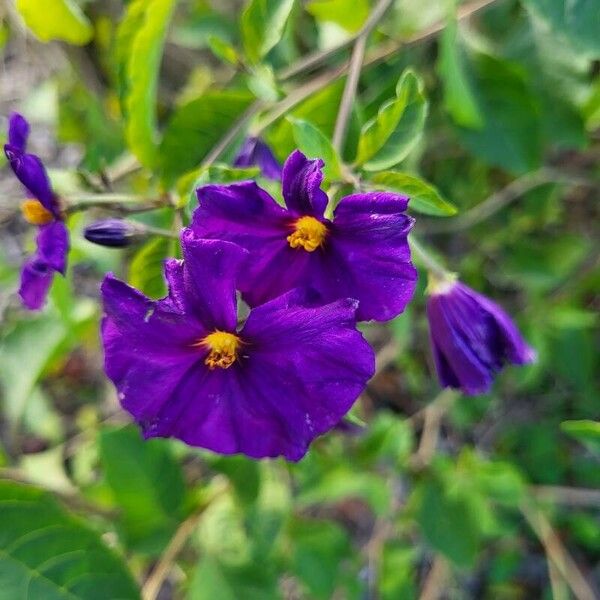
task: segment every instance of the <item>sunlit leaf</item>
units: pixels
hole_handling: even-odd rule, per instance
[[[436,216],[450,216],[456,214],[457,210],[454,205],[444,199],[436,188],[418,177],[405,173],[388,171],[378,173],[372,177],[371,181],[378,186],[407,195],[410,199],[409,205],[409,209],[426,214]]]
[[[357,164],[368,170],[381,170],[394,166],[405,158],[414,147],[422,133],[428,108],[428,104],[425,98],[421,79],[412,70],[407,70],[402,74],[396,89],[396,97],[384,103],[380,108],[376,117],[370,120],[362,129],[358,147]]]
[[[241,18],[241,29],[245,52],[251,62],[259,62],[281,39],[288,19],[294,4],[294,0],[249,0]]]
[[[17,8],[27,25],[39,39],[45,42],[53,40],[61,40],[76,45],[85,45],[93,38],[93,27],[85,15],[74,0],[17,0]]]
[[[310,0],[305,7],[307,11],[320,21],[336,23],[350,32],[357,32],[368,18],[370,9],[370,4],[368,0]]]
[[[562,430],[588,447],[592,450],[600,453],[600,422],[589,420],[573,420],[571,421],[564,421],[561,425]]]

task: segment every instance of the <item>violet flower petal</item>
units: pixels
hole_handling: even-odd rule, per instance
[[[37,238],[37,251],[39,256],[51,269],[64,275],[66,270],[67,262],[67,256],[69,249],[69,239],[68,230],[63,221],[54,221],[39,227]]]
[[[21,114],[14,112],[9,116],[8,140],[8,144],[24,154],[30,129],[27,121]]]
[[[282,174],[282,168],[273,153],[270,147],[262,140],[256,137],[249,137],[245,139],[240,150],[233,163],[237,167],[247,167],[258,166],[263,176],[269,179],[276,180],[281,180]]]
[[[20,282],[19,295],[25,307],[31,310],[39,310],[44,306],[54,274],[52,270],[41,260],[36,255],[27,260],[22,266]]]
[[[295,150],[288,158],[283,166],[282,183],[282,192],[287,208],[298,216],[309,215],[321,219],[323,216],[328,203],[328,197],[320,188],[323,178],[322,170],[324,163],[321,159],[309,160],[299,150]]]

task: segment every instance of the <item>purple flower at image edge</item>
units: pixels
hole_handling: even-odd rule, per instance
[[[271,179],[276,181],[281,180],[282,174],[282,167],[274,155],[270,147],[262,140],[256,137],[247,137],[244,141],[233,163],[235,167],[250,167],[257,166],[265,178]]]
[[[241,453],[254,458],[283,456],[295,462],[305,454],[312,439],[332,429],[349,410],[374,372],[374,353],[355,326],[356,300],[344,299],[319,307],[305,307],[301,291],[293,291],[252,309],[243,326],[237,326],[236,282],[247,266],[247,252],[230,242],[198,239],[190,229],[182,233],[183,261],[171,259],[164,264],[169,291],[166,298],[154,301],[108,274],[102,286],[104,317],[102,327],[106,372],[116,386],[121,404],[135,419],[146,437],[175,437],[189,444],[225,454]]]
[[[44,305],[55,271],[64,275],[66,269],[67,255],[69,247],[68,231],[62,219],[57,200],[42,162],[38,156],[26,153],[26,146],[29,133],[29,125],[25,118],[17,113],[12,113],[9,119],[8,141],[4,146],[5,153],[13,172],[26,189],[30,197],[21,204],[22,213],[28,222],[39,227],[36,242],[36,252],[26,260],[22,268],[19,294],[24,305],[31,310],[38,310]]]
[[[460,282],[450,279],[437,282],[434,278],[427,302],[427,309],[434,360],[441,386],[460,389],[467,395],[485,394],[490,388],[496,375],[507,364],[522,365],[536,361],[536,353],[525,341],[513,321],[499,305]]]
[[[418,273],[412,264],[407,236],[414,223],[413,219],[405,214],[408,203],[408,197],[388,192],[371,192],[352,194],[341,199],[330,220],[324,216],[328,201],[326,193],[321,189],[323,160],[309,160],[298,150],[290,155],[283,168],[282,191],[286,206],[282,207],[265,191],[252,181],[225,185],[206,185],[197,190],[199,206],[194,213],[191,227],[199,237],[227,240],[238,244],[250,251],[250,260],[240,279],[240,289],[249,305],[256,306],[293,288],[301,287],[310,290],[315,302],[330,302],[342,297],[356,298],[359,302],[357,320],[387,320],[400,314],[413,297]]]

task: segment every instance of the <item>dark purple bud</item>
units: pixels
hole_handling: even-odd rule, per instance
[[[109,247],[125,247],[133,243],[142,232],[141,227],[129,221],[118,219],[105,219],[94,222],[84,229],[84,237],[89,241],[96,244]]]
[[[441,386],[461,389],[467,395],[481,394],[489,391],[495,376],[507,364],[522,365],[536,361],[536,353],[525,341],[513,321],[501,307],[486,297],[476,292],[460,282],[449,277],[442,280],[431,277],[428,290],[427,313],[436,368]]]
[[[276,180],[281,180],[282,174],[282,168],[268,145],[259,138],[253,137],[247,137],[244,142],[234,161],[234,166],[239,167],[248,167],[255,166],[259,167],[262,174],[265,178]]]

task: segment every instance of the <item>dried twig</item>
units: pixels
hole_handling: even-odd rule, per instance
[[[420,595],[418,600],[438,600],[442,595],[445,587],[445,583],[449,573],[449,568],[445,559],[439,555],[436,555],[430,570],[425,581]]]
[[[531,503],[523,502],[520,507],[523,515],[539,539],[545,550],[546,554],[578,600],[593,600],[597,597],[590,585],[585,578],[574,560],[567,551],[559,537],[543,513]]]

